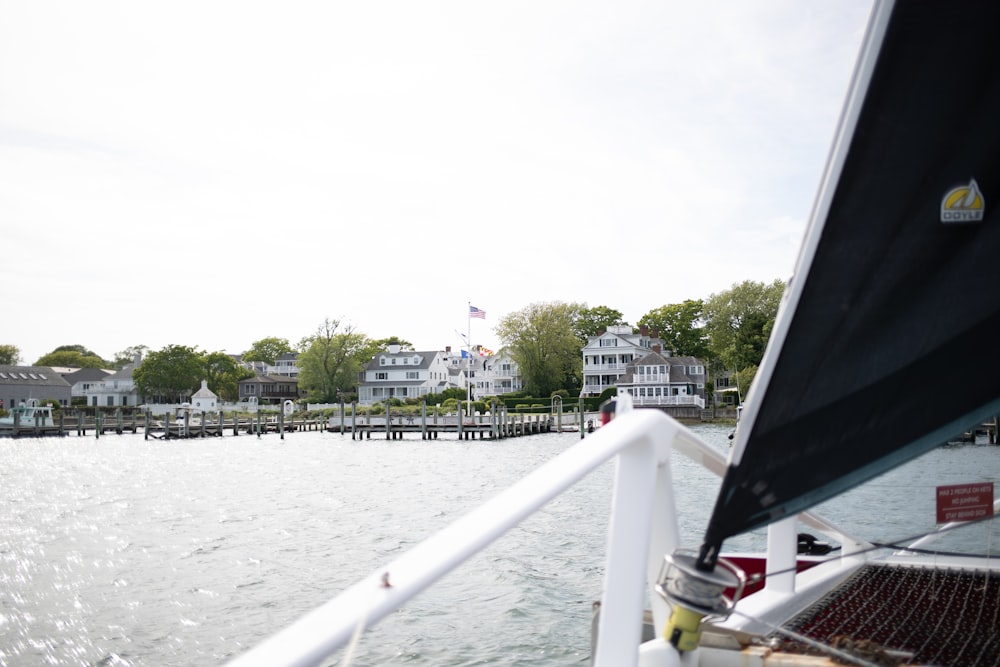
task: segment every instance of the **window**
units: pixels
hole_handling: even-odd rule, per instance
[[[410,380],[414,380],[419,379],[419,373],[416,371],[407,371],[406,374],[406,379]]]
[[[375,379],[378,380],[387,380],[388,373],[384,372],[376,372],[375,375]]]
[[[394,357],[391,361],[391,365],[396,365],[397,360]]]

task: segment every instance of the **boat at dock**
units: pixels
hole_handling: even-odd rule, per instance
[[[886,0],[875,2],[834,142],[795,268],[727,459],[677,421],[657,411],[632,409],[628,394],[618,395],[612,420],[514,485],[234,660],[233,665],[316,665],[343,649],[348,663],[367,630],[608,461],[616,463],[601,600],[596,606],[592,664],[599,666],[680,667],[746,665],[996,665],[999,656],[1000,562],[991,551],[990,531],[1000,505],[993,497],[997,471],[986,470],[971,480],[942,480],[935,490],[938,510],[921,533],[883,542],[848,533],[821,515],[817,507],[1000,415],[1000,356],[992,352],[1000,325],[1000,214],[1000,78],[994,68],[1000,57],[1000,5],[967,0],[944,4]],[[689,457],[723,479],[700,544],[681,544],[671,452]],[[767,530],[766,553],[735,553],[726,546],[754,530]],[[900,508],[872,508],[874,522],[889,527]],[[941,547],[958,533],[973,535],[968,541]]]
[[[29,433],[41,429],[53,429],[56,425],[53,418],[53,408],[48,405],[41,405],[34,398],[11,408],[9,415],[0,417],[0,433],[9,434],[15,434],[21,432]]]

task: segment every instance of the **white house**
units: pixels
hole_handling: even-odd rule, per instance
[[[440,392],[449,387],[464,386],[464,372],[459,361],[456,365],[450,351],[402,351],[399,345],[390,345],[388,351],[377,354],[364,368],[358,387],[358,404],[369,405],[395,397],[403,400]]]
[[[87,404],[91,406],[137,406],[140,402],[140,396],[132,377],[133,372],[141,362],[141,356],[137,354],[133,362],[122,369],[106,377],[101,381],[93,383],[86,392]]]
[[[523,389],[523,381],[517,364],[510,354],[508,348],[504,347],[492,356],[480,357],[482,361],[481,371],[475,377],[476,396],[498,396]]]
[[[675,357],[665,356],[656,351],[652,351],[644,356],[629,363],[624,374],[617,380],[617,389],[626,391],[632,396],[633,404],[639,407],[658,407],[681,406],[705,408],[705,368],[702,362],[694,357]]]
[[[663,341],[658,338],[658,330],[654,328],[650,331],[646,326],[642,326],[636,334],[630,326],[611,326],[606,331],[602,331],[596,336],[590,336],[582,351],[583,357],[583,385],[581,396],[598,396],[607,388],[617,386],[627,367],[631,362],[644,356],[653,351],[661,352],[664,348]]]
[[[86,405],[89,393],[99,385],[107,376],[111,375],[114,371],[95,368],[53,367],[71,386],[71,399],[81,401]]]

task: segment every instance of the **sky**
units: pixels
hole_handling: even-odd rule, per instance
[[[156,351],[172,344],[239,354],[264,337],[285,338],[294,346],[329,318],[373,338],[401,337],[423,351],[465,346],[461,333],[494,351],[502,345],[494,330],[502,317],[534,303],[559,302],[616,308],[632,325],[654,308],[720,293],[745,280],[789,279],[846,93],[871,5],[870,0],[546,1],[371,2],[210,0],[160,2],[0,0],[0,291],[8,304],[0,318],[0,344],[15,344],[28,365],[60,345],[83,345],[106,359],[139,344]],[[468,319],[469,304],[487,312],[485,319]]]

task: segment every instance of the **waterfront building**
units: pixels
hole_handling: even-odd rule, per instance
[[[629,363],[616,385],[619,390],[627,391],[631,396],[636,407],[705,407],[705,368],[703,362],[695,357],[687,356],[679,357],[665,356],[655,349],[644,356]]]
[[[71,385],[60,374],[50,367],[0,365],[0,407],[6,410],[32,399],[40,402],[49,399],[57,401],[61,406],[69,406],[71,399]]]
[[[631,326],[612,326],[589,338],[582,350],[583,360],[583,384],[581,395],[585,397],[598,396],[607,388],[618,386],[620,379],[624,375],[629,364],[653,351],[661,353],[665,350],[663,342],[658,336],[658,329],[641,326],[637,334]]]
[[[358,404],[370,405],[394,398],[402,400],[424,396],[431,393],[439,393],[450,387],[463,387],[466,374],[461,355],[453,355],[450,347],[443,351],[422,351],[402,350],[399,344],[391,344],[386,351],[376,354],[363,369],[358,387]]]

